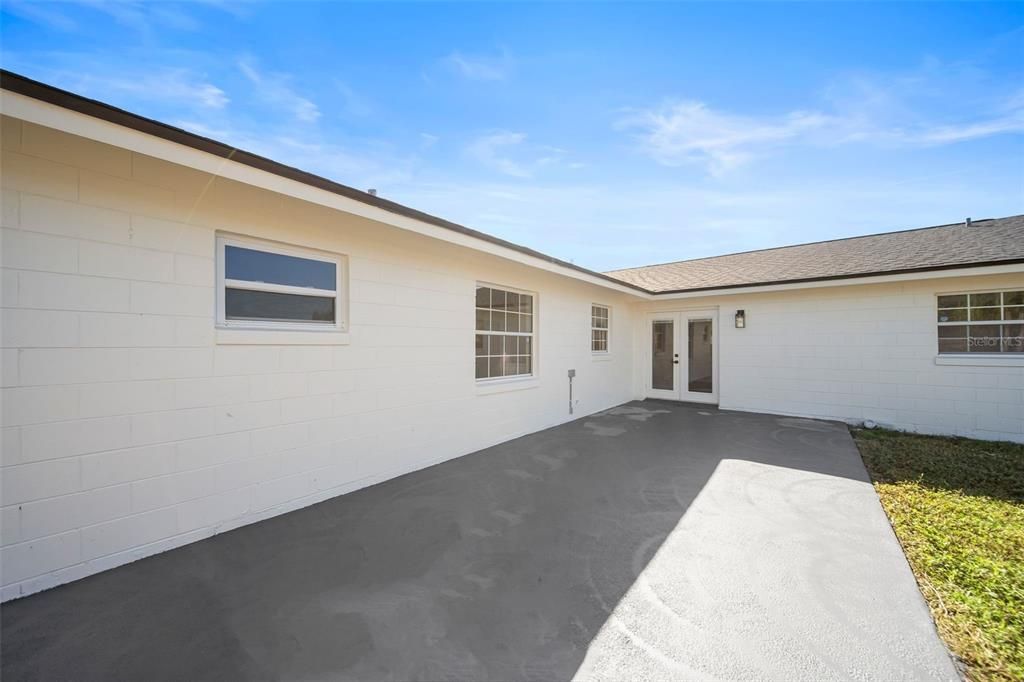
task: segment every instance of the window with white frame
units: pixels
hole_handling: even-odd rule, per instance
[[[479,283],[476,290],[475,330],[475,375],[478,380],[531,376],[533,372],[535,303],[533,294]]]
[[[940,354],[973,353],[1024,353],[1024,290],[972,293],[946,294],[937,296],[938,348]]]
[[[591,349],[593,353],[607,353],[609,349],[610,315],[610,310],[608,306],[596,304],[592,304],[591,309]]]
[[[342,294],[345,260],[343,256],[241,237],[219,236],[217,240],[217,322],[219,326],[263,329],[344,330],[344,305]]]

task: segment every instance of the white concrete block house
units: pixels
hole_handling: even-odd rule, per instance
[[[2,77],[2,561],[2,597],[13,599],[629,401],[646,397],[717,404],[720,408],[880,424],[915,431],[1024,442],[1024,215],[603,273],[596,273],[190,133],[5,72]]]

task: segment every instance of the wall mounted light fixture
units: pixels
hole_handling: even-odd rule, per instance
[[[735,316],[735,327],[739,329],[745,328],[745,311],[742,309],[736,311]]]

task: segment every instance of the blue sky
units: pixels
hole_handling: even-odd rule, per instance
[[[381,195],[595,269],[608,269],[873,232],[1024,213],[1024,4],[766,4],[479,4],[152,2],[30,2],[3,0],[1,56],[3,67],[206,135],[360,188],[377,188]]]

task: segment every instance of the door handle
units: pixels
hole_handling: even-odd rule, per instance
[[[679,361],[677,360],[673,360],[673,364],[679,365]]]

